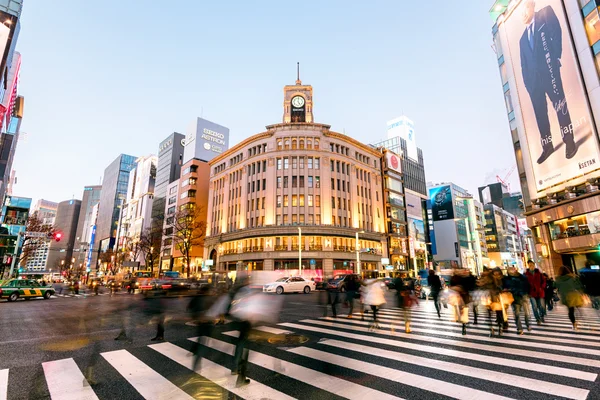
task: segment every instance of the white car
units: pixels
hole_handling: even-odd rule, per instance
[[[316,283],[301,277],[285,277],[281,278],[274,282],[263,285],[263,292],[274,292],[278,294],[282,294],[288,292],[302,292],[308,294],[316,288]]]

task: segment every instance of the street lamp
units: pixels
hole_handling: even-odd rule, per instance
[[[357,274],[361,274],[360,254],[359,235],[359,233],[365,233],[363,229],[359,232],[358,230],[355,234],[355,240],[356,256]]]

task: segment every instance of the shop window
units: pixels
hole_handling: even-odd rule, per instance
[[[586,33],[588,37],[589,44],[592,45],[597,42],[600,38],[600,17],[598,12],[598,8],[595,8],[590,14],[585,17],[585,25]]]

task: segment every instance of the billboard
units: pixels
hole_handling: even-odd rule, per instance
[[[229,129],[225,127],[201,118],[197,118],[188,128],[186,133],[183,164],[195,158],[205,161],[211,160],[225,151],[229,148]]]
[[[405,193],[406,212],[409,217],[413,217],[417,219],[423,219],[422,199],[411,191],[407,189]]]
[[[513,76],[515,85],[507,95],[507,105],[512,101],[520,106],[524,131],[521,137],[521,146],[530,156],[537,192],[600,168],[599,148],[585,90],[582,81],[562,1],[558,0],[522,0],[512,2],[516,5],[505,14],[505,20],[499,24],[499,33],[509,74]]]
[[[449,186],[441,186],[429,189],[429,195],[431,200],[432,214],[433,221],[437,221],[454,219],[454,214],[452,198],[451,187]]]
[[[401,160],[400,156],[399,156],[393,152],[392,151],[386,150],[386,164],[387,168],[396,171],[394,172],[402,173],[402,169]]]
[[[407,156],[415,161],[418,161],[418,152],[415,139],[414,124],[412,120],[405,116],[401,116],[387,122],[387,133],[388,139],[395,137],[401,137],[406,141],[407,147]]]

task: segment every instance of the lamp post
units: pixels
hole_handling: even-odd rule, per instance
[[[356,254],[356,258],[357,274],[361,274],[360,252],[359,235],[359,233],[364,233],[364,231],[357,231],[355,234],[355,242]]]
[[[302,276],[302,234],[301,227],[298,227],[299,246],[298,250],[299,266],[299,276]]]

